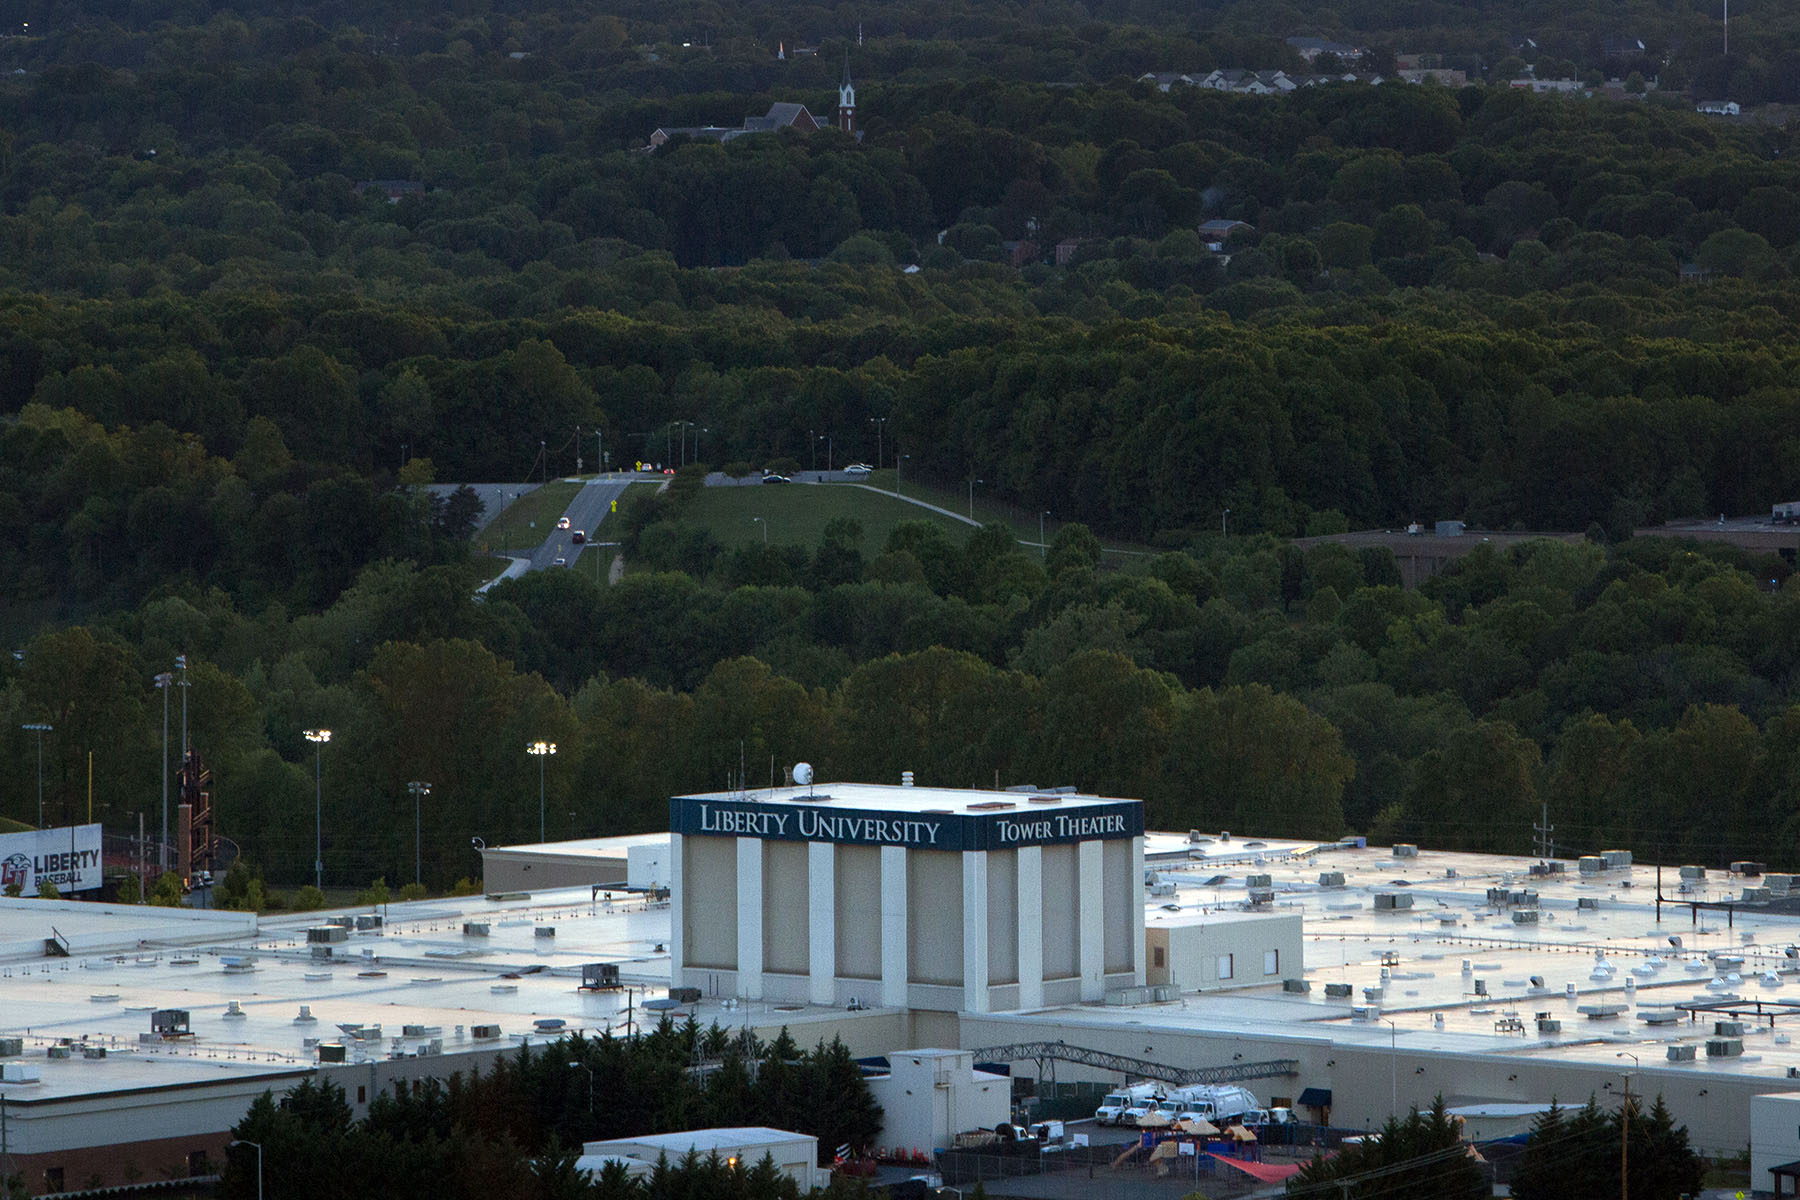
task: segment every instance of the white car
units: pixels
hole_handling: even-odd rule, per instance
[[[553,562],[553,566],[562,567],[566,566],[567,562],[565,557],[556,557]]]
[[[843,470],[846,474],[857,475],[865,475],[870,474],[873,468],[866,464],[857,463],[846,466]]]
[[[571,528],[571,519],[565,516],[559,519],[557,523],[556,528],[560,530],[567,530]]]

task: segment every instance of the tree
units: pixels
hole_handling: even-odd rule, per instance
[[[1343,830],[1342,795],[1355,767],[1335,727],[1290,696],[1278,695],[1262,684],[1194,692],[1183,699],[1171,743],[1156,819],[1173,828],[1251,827],[1278,835],[1328,839],[1337,837]]]
[[[1440,1095],[1424,1113],[1414,1107],[1406,1118],[1391,1117],[1377,1136],[1353,1146],[1343,1147],[1333,1158],[1316,1157],[1286,1183],[1288,1196],[1315,1196],[1325,1200],[1379,1196],[1387,1200],[1472,1200],[1489,1195],[1492,1190],[1470,1147],[1462,1141],[1461,1124],[1450,1116]],[[1563,1195],[1585,1194],[1571,1190]]]

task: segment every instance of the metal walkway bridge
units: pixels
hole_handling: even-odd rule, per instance
[[[1288,1059],[1234,1063],[1220,1066],[1183,1068],[1148,1060],[1056,1042],[1025,1042],[979,1048],[971,1051],[976,1062],[1007,1062],[1033,1060],[1038,1063],[1040,1076],[1044,1074],[1044,1064],[1052,1059],[1124,1074],[1129,1077],[1152,1079],[1178,1086],[1232,1083],[1256,1079],[1292,1076],[1299,1074],[1298,1060]]]

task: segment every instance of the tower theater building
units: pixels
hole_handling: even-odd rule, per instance
[[[1108,990],[1145,984],[1143,903],[1144,821],[1142,802],[1067,794],[833,784],[671,798],[672,981],[714,995],[829,1005],[864,1004],[978,1013],[1102,999]]]

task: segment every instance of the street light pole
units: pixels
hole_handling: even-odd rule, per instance
[[[1047,544],[1045,538],[1045,519],[1049,514],[1046,512],[1040,512],[1040,560],[1047,559]]]
[[[169,781],[168,756],[169,690],[174,683],[174,675],[168,671],[154,676],[155,686],[162,692],[163,700],[161,816],[161,841],[159,849],[159,871],[168,871],[169,819],[168,788]]]
[[[322,892],[322,746],[330,740],[332,731],[326,728],[304,730],[304,737],[315,745],[315,887]]]
[[[884,463],[884,436],[885,426],[890,418],[886,417],[870,417],[869,422],[877,425],[878,448],[876,468],[880,469]]]
[[[1222,513],[1221,520],[1221,526],[1222,536],[1228,536],[1228,519],[1231,512],[1230,508],[1225,508]]]
[[[258,1200],[263,1200],[263,1147],[258,1143],[246,1140],[236,1139],[227,1144],[231,1147],[246,1145],[254,1147],[257,1151],[258,1158],[257,1181],[257,1192]]]
[[[26,723],[21,726],[22,730],[35,732],[37,736],[37,772],[38,828],[42,829],[44,824],[42,774],[43,758],[43,733],[53,731],[53,726],[47,723]]]
[[[176,656],[176,666],[181,672],[181,678],[178,685],[182,688],[183,703],[182,708],[182,759],[184,763],[189,747],[188,724],[188,694],[187,690],[190,685],[187,676],[188,663],[186,654]]]
[[[431,790],[431,784],[427,782],[413,781],[407,785],[415,803],[415,883],[422,884],[422,871],[420,805],[422,797],[429,794]]]
[[[816,472],[816,444],[818,437],[815,430],[809,428],[808,433],[808,438],[811,455],[811,469]]]
[[[1621,1200],[1629,1200],[1628,1183],[1628,1151],[1630,1118],[1632,1105],[1631,1086],[1632,1073],[1625,1073],[1625,1093],[1621,1112],[1622,1122],[1620,1176]],[[1634,1064],[1634,1072],[1639,1066],[1639,1060],[1637,1055],[1630,1052],[1618,1052],[1615,1057],[1630,1057]]]
[[[580,1069],[586,1072],[588,1077],[588,1112],[593,1113],[593,1097],[594,1073],[592,1069],[585,1064],[578,1061],[569,1061],[570,1069]]]
[[[529,744],[526,748],[526,752],[537,757],[540,764],[540,843],[547,840],[545,821],[545,761],[547,757],[556,754],[556,744],[540,740]]]
[[[973,510],[972,506],[973,496],[973,488],[978,484],[984,483],[986,481],[971,476],[968,482],[968,517],[973,522]]]
[[[752,523],[756,523],[762,525],[763,545],[768,545],[768,526],[766,521],[763,517],[757,516],[751,518]]]

